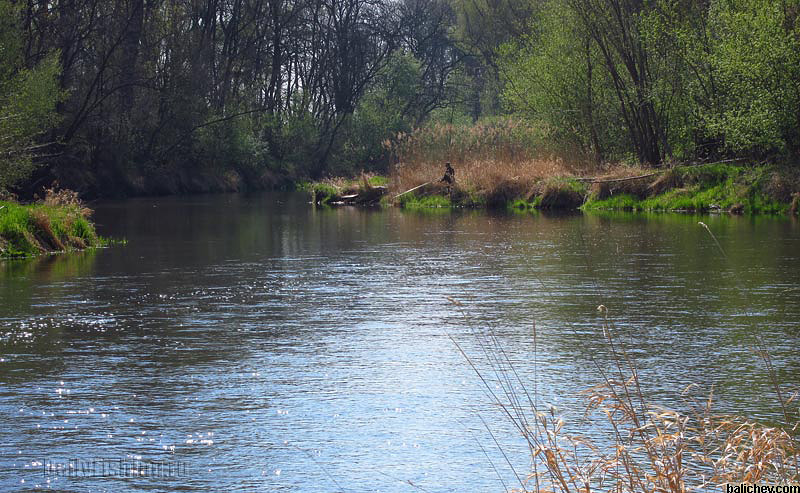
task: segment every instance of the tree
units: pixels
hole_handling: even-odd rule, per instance
[[[31,60],[25,60],[23,39],[20,34],[21,10],[8,0],[0,0],[0,190],[12,187],[29,177],[36,165],[40,164],[52,142],[42,142],[48,132],[57,122],[56,105],[62,95],[58,87],[58,54],[54,52]]]
[[[421,78],[421,64],[412,56],[398,51],[392,54],[386,67],[380,72],[371,86],[360,100],[347,129],[347,137],[338,156],[340,160],[346,163],[357,163],[363,170],[384,171],[388,168],[389,158],[384,142],[402,132],[410,131],[416,116],[408,111],[408,103],[414,101],[419,93]]]
[[[705,115],[709,129],[723,136],[726,148],[736,152],[789,152],[795,156],[800,155],[800,20],[800,2],[788,0],[779,1],[763,0],[732,0],[712,3],[709,14],[709,29],[715,40],[710,57],[710,64],[715,72],[721,96],[719,109]]]
[[[463,70],[470,80],[469,109],[474,121],[483,116],[494,116],[500,113],[500,95],[502,83],[498,63],[501,46],[523,35],[527,30],[529,22],[537,8],[537,2],[526,0],[451,0],[456,18],[453,37],[459,47],[467,56],[463,61]]]
[[[503,98],[506,107],[516,114],[537,122],[548,131],[548,137],[563,148],[579,150],[582,155],[599,162],[628,148],[625,129],[616,105],[610,81],[603,68],[598,47],[569,6],[559,1],[552,1],[543,5],[531,29],[532,33],[504,46],[500,66],[506,80]]]

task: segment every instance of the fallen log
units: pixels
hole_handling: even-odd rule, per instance
[[[576,178],[576,181],[580,181],[590,183],[609,183],[629,181],[645,178],[652,177],[667,170],[660,170],[658,171],[642,175],[635,176],[622,178],[612,179],[585,178]]]

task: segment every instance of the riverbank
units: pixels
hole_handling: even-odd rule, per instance
[[[40,254],[72,250],[79,250],[102,245],[104,240],[97,235],[93,223],[88,219],[92,211],[81,204],[73,192],[62,191],[48,194],[40,203],[30,204],[22,204],[12,201],[0,201],[0,258],[11,258],[35,256]]]
[[[556,160],[520,169],[501,169],[495,166],[482,172],[479,165],[456,167],[456,184],[449,186],[440,180],[441,169],[418,169],[411,173],[402,167],[387,178],[388,191],[380,203],[410,209],[439,208],[479,208],[508,209],[520,211],[541,209],[556,210],[596,210],[726,212],[737,214],[797,214],[800,207],[800,170],[795,166],[772,164],[749,165],[739,162],[681,165],[660,169],[624,166],[620,165],[596,172],[594,176],[576,172]],[[314,195],[313,202],[328,205],[344,193],[357,193],[357,187],[338,186],[332,181],[306,186]]]
[[[796,166],[780,165],[761,165],[751,166],[733,163],[716,163],[712,164],[678,166],[664,170],[654,170],[641,176],[602,178],[589,183],[583,209],[605,209],[645,211],[727,212],[737,214],[797,214],[800,200],[800,172]]]
[[[363,174],[359,177],[354,179],[338,178],[329,179],[318,182],[303,182],[297,185],[297,189],[310,193],[312,203],[316,205],[347,205],[374,206],[384,203],[388,192],[387,178],[379,175],[369,174]]]

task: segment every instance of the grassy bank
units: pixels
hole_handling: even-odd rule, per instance
[[[597,164],[589,157],[580,153],[549,147],[539,128],[510,119],[467,126],[437,125],[420,128],[407,135],[400,135],[390,146],[396,161],[388,176],[390,203],[406,208],[479,207],[523,210],[538,209],[607,209],[645,211],[725,211],[748,214],[763,213],[796,213],[800,207],[800,167],[797,162],[761,163],[733,160],[702,164],[676,164],[653,168],[622,164]],[[455,170],[455,184],[449,187],[441,181],[448,161]]]
[[[79,202],[74,192],[64,191],[56,192],[51,189],[39,203],[25,205],[12,201],[0,201],[0,258],[27,257],[45,253],[89,248],[100,245],[103,241],[96,233],[94,226],[89,219],[91,211]]]
[[[390,179],[393,194],[402,192],[401,188],[423,186],[398,198],[394,204],[406,208],[442,207],[481,207],[523,210],[536,209],[601,209],[643,211],[657,211],[726,212],[742,214],[796,214],[800,208],[800,171],[793,167],[773,164],[752,165],[725,163],[674,166],[669,168],[651,169],[618,165],[597,171],[594,176],[579,172],[555,160],[530,161],[526,170],[506,165],[471,162],[462,168],[456,167],[456,185],[449,188],[438,181],[441,166],[424,171],[418,167],[410,174],[408,167],[401,168],[400,175],[393,175]]]
[[[751,166],[740,164],[719,163],[694,166],[679,166],[653,172],[652,176],[634,180],[595,183],[590,186],[585,209],[618,209],[640,211],[718,211],[749,214],[797,214],[800,197],[800,172],[794,167],[775,165],[757,165]]]

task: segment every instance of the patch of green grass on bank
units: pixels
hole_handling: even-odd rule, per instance
[[[397,205],[405,209],[410,209],[443,208],[452,208],[454,205],[449,197],[441,195],[435,195],[417,196],[411,193],[402,196],[397,199]]]
[[[705,212],[714,211],[741,214],[776,214],[797,213],[800,208],[800,178],[795,168],[784,168],[773,166],[738,166],[717,163],[708,165],[678,166],[648,175],[645,179],[600,181],[590,184],[569,176],[555,176],[539,181],[529,189],[522,188],[511,194],[509,187],[504,187],[503,193],[455,189],[449,195],[440,190],[429,191],[424,195],[407,194],[399,198],[395,204],[405,208],[445,208],[449,207],[502,208],[514,211],[527,211],[535,209],[566,210],[616,210],[642,212],[647,211],[658,212],[671,211]]]
[[[388,183],[388,179],[384,176],[364,173],[355,178],[346,178],[342,177],[332,178],[327,178],[321,181],[313,182],[300,182],[296,184],[295,188],[300,191],[308,192],[312,198],[312,202],[318,205],[329,205],[340,200],[342,196],[353,195],[364,195],[375,199],[370,201],[369,205],[373,205],[377,202],[381,192],[380,188],[384,190]]]
[[[34,256],[42,253],[78,249],[103,245],[105,241],[96,234],[94,226],[87,218],[89,211],[77,204],[63,205],[46,205],[42,204],[24,205],[12,202],[0,202],[0,257],[6,258]]]
[[[790,209],[792,201],[797,195],[796,171],[792,168],[773,166],[741,166],[717,163],[697,166],[680,166],[664,171],[650,183],[620,184],[616,190],[604,190],[604,194],[591,194],[582,209],[591,210],[609,209],[637,211],[687,211],[696,212],[723,211],[745,214],[786,214]]]
[[[535,199],[534,201],[528,201],[524,199],[520,198],[514,200],[508,204],[507,208],[513,212],[530,212],[536,209]]]
[[[629,194],[620,194],[604,199],[591,200],[585,203],[582,208],[585,210],[616,210],[635,211],[640,210],[640,200]]]
[[[450,190],[445,186],[437,183],[431,185],[420,191],[416,191],[401,195],[395,199],[391,199],[385,202],[406,209],[420,209],[429,208],[436,209],[471,208],[475,209],[492,208],[493,206],[487,199],[485,195],[475,190],[465,189],[455,186]]]
[[[327,205],[334,199],[340,195],[340,191],[335,186],[322,182],[316,182],[308,185],[308,189],[312,195],[313,199],[313,202],[322,205]]]
[[[367,180],[370,186],[388,186],[388,179],[386,176],[378,175],[370,175]]]

